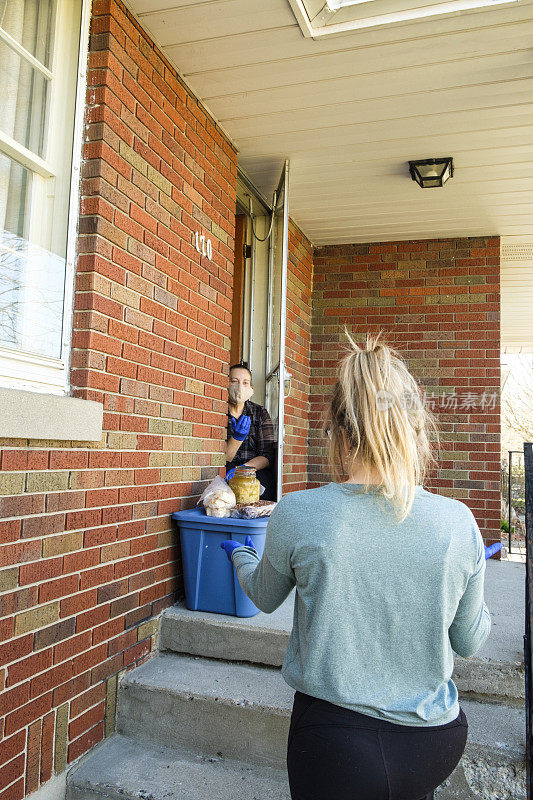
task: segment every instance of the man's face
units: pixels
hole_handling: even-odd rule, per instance
[[[229,382],[229,389],[228,387],[229,398],[232,403],[237,403],[244,402],[252,396],[253,392],[253,387],[249,373],[246,369],[236,368],[231,371]]]

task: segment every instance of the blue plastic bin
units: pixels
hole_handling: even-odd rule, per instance
[[[269,517],[248,520],[233,518],[219,518],[207,516],[203,508],[177,512],[171,515],[179,523],[187,609],[206,611],[243,617],[252,617],[260,611],[243,591],[238,581],[235,568],[220,545],[224,540],[231,539],[244,546],[247,534],[251,537],[255,548],[261,558],[264,549],[266,530]]]

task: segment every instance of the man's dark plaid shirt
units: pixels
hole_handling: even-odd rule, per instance
[[[251,418],[251,426],[250,431],[246,438],[241,444],[232,462],[227,462],[226,466],[228,470],[236,466],[241,465],[257,456],[263,456],[269,460],[269,467],[273,466],[276,447],[276,440],[272,420],[267,410],[262,406],[247,399],[244,404],[243,414]],[[227,418],[227,441],[232,435],[232,431],[229,408],[228,407]]]

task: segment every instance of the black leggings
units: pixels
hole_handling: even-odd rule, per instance
[[[433,790],[447,778],[459,763],[466,744],[468,728],[467,720],[462,708],[456,719],[444,725],[425,727],[405,726],[368,716],[297,691],[296,690],[290,724],[287,752],[287,767],[292,800],[434,800]]]

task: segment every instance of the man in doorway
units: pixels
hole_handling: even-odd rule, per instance
[[[226,450],[226,481],[230,480],[234,473],[236,466],[244,465],[253,467],[257,470],[256,475],[261,484],[265,487],[265,492],[261,495],[261,499],[276,500],[276,477],[273,469],[276,450],[276,444],[272,420],[267,410],[262,406],[249,400],[253,394],[252,374],[246,362],[241,362],[230,367],[228,395],[229,399]]]

